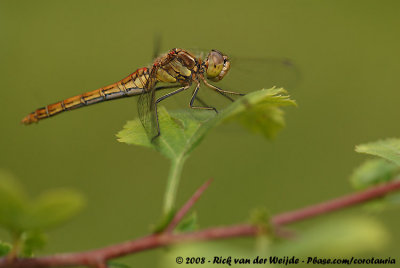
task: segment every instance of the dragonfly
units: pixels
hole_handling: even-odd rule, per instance
[[[161,135],[159,121],[157,111],[157,105],[162,101],[181,92],[188,90],[193,86],[193,91],[189,103],[190,108],[194,109],[211,110],[218,112],[215,107],[207,105],[198,95],[199,90],[202,84],[229,100],[234,101],[236,97],[244,96],[245,94],[237,92],[224,90],[210,82],[217,82],[223,79],[229,71],[231,65],[229,57],[216,49],[211,50],[203,61],[201,56],[197,57],[189,51],[178,48],[173,48],[168,52],[155,59],[150,68],[146,67],[140,68],[123,79],[108,86],[104,87],[69,98],[63,100],[38,109],[22,119],[22,123],[27,125],[58,114],[62,112],[110,100],[126,97],[139,96],[137,108],[140,120],[149,138],[153,141]],[[156,92],[163,89],[175,89],[157,99]],[[168,84],[161,86],[156,86],[160,83]]]

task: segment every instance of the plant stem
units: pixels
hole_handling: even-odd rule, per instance
[[[166,190],[164,198],[164,210],[163,208],[164,215],[168,215],[173,210],[175,206],[175,202],[180,179],[183,167],[183,165],[186,159],[186,157],[181,156],[176,158],[172,161],[172,162],[167,182]]]
[[[6,257],[6,259],[10,262],[14,261],[18,256],[19,254],[22,241],[21,234],[20,232],[13,232],[12,237],[13,237],[13,241],[11,250]]]

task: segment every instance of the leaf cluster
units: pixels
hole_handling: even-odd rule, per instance
[[[66,189],[60,189],[50,190],[33,199],[28,197],[22,186],[9,174],[4,172],[0,172],[0,226],[9,232],[13,240],[13,248],[7,243],[0,244],[0,254],[6,254],[12,251],[14,255],[28,256],[32,256],[34,250],[42,248],[45,244],[46,238],[44,231],[57,226],[68,220],[83,208],[84,204],[84,199],[80,194],[74,191]]]

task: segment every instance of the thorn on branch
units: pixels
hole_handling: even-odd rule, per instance
[[[172,220],[165,230],[166,233],[171,233],[176,227],[184,217],[198,200],[206,189],[207,189],[213,180],[214,179],[210,179],[202,185],[193,195],[179,211],[177,212]]]

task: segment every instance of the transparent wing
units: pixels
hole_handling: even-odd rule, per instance
[[[279,87],[283,87],[291,91],[297,88],[301,81],[301,68],[291,59],[283,57],[248,57],[245,55],[232,55],[227,51],[222,50],[229,58],[231,63],[231,67],[227,75],[221,81],[212,84],[229,91],[240,91],[247,93],[264,88],[270,88],[274,86]],[[208,54],[211,49],[197,48],[190,48],[189,51],[205,60]]]
[[[159,135],[158,122],[157,114],[156,109],[155,87],[153,85],[150,89],[146,90],[139,96],[137,108],[138,108],[138,114],[141,122],[148,136],[152,141],[155,137]],[[148,85],[152,85],[151,81],[149,81]]]
[[[264,88],[270,88],[274,86],[279,87],[283,87],[290,91],[295,90],[301,79],[301,74],[300,69],[293,61],[286,58],[273,57],[265,58],[235,58],[233,57],[231,61],[231,66],[230,70],[224,79],[219,82],[218,86],[227,90],[236,91],[247,93]]]
[[[231,91],[246,94],[265,88],[270,88],[274,86],[279,87],[283,87],[290,92],[293,92],[299,84],[301,80],[301,72],[297,65],[285,58],[231,58],[231,67],[227,75],[220,82],[214,82],[210,81],[211,84],[226,92],[223,92],[210,89],[203,85],[199,92],[197,100],[200,102],[205,103],[209,106],[215,107],[219,110],[224,108],[231,101],[240,98],[239,95],[227,93],[226,91]]]
[[[152,61],[153,61],[158,57],[160,56],[162,44],[162,36],[160,32],[156,32],[153,37],[153,50]]]
[[[209,82],[213,85],[224,91],[232,91],[246,94],[264,88],[279,87],[283,87],[291,92],[296,89],[301,80],[301,73],[300,69],[292,60],[281,57],[270,57],[250,58],[245,56],[241,57],[237,57],[227,54],[231,62],[231,67],[227,75],[219,82]],[[198,93],[194,103],[195,106],[214,107],[218,110],[222,109],[233,100],[241,97],[237,95],[210,89],[203,84]],[[192,91],[188,89],[187,93],[183,93],[162,104],[170,105],[175,109],[179,109],[186,107],[191,97]],[[196,48],[192,48],[187,50],[204,60],[207,56],[210,50]],[[151,117],[150,114],[143,119],[147,122],[143,124],[147,130],[154,129],[155,113]],[[145,107],[154,108],[154,102],[156,98],[154,92],[150,95],[140,97],[145,98],[149,100],[142,103],[148,103]],[[158,43],[156,51],[159,52],[161,46]],[[156,134],[154,130],[149,133]],[[161,41],[159,39],[156,43]]]

